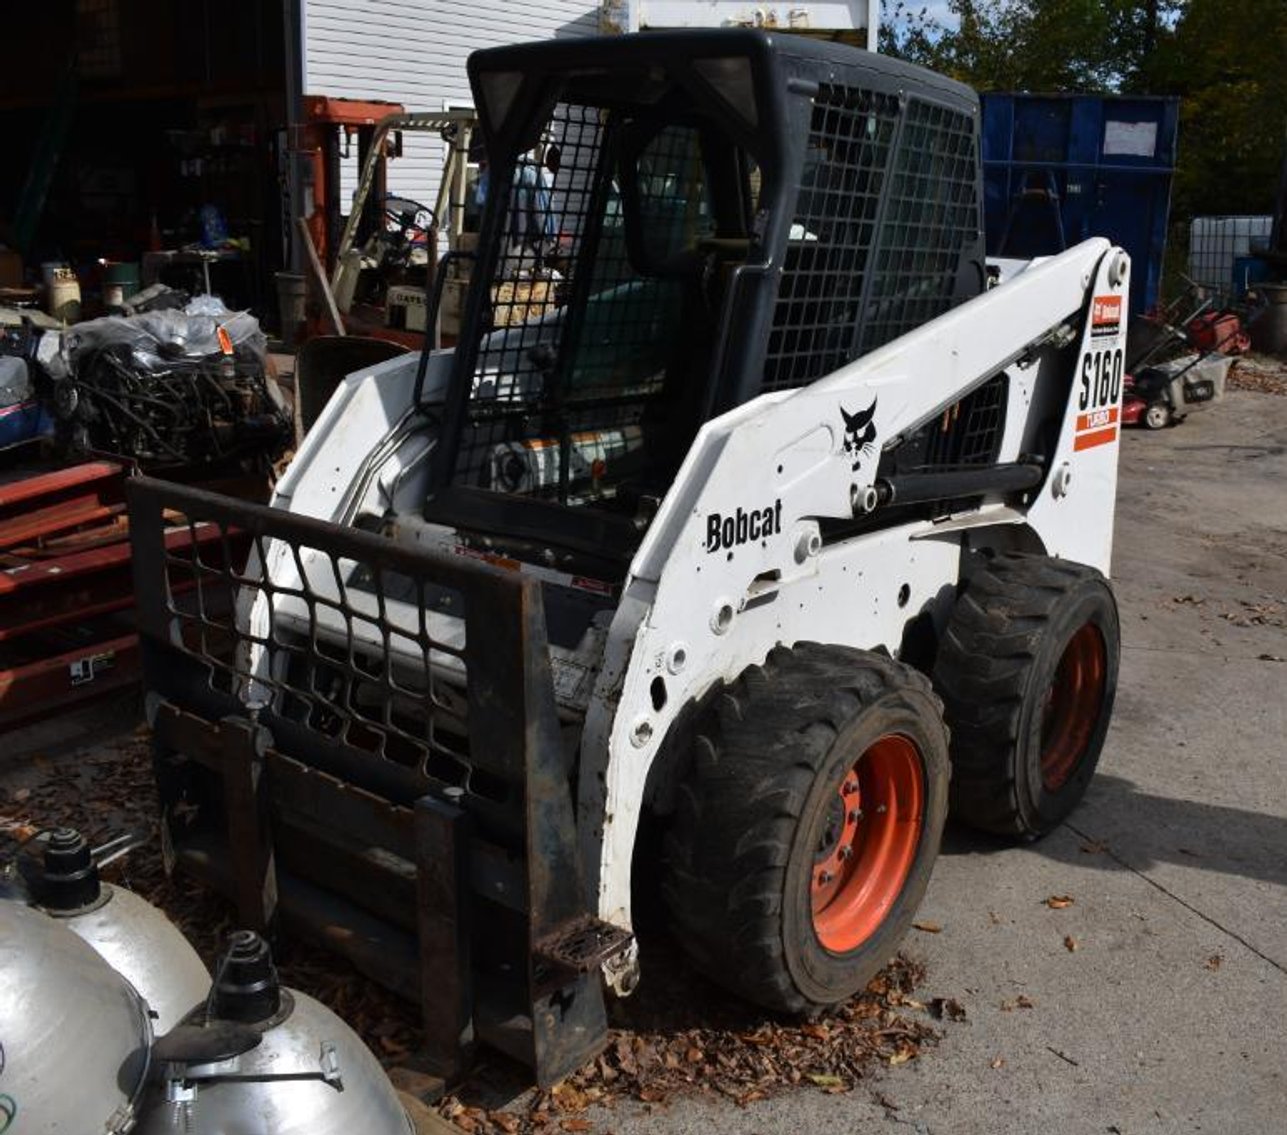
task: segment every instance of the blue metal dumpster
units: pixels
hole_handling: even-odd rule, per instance
[[[1132,256],[1131,314],[1137,314],[1157,304],[1164,255],[1172,177],[1175,164],[1179,99],[1162,97],[988,93],[982,94],[982,129],[987,247],[989,255],[1024,257],[1053,254],[1090,236],[1105,236],[1121,246]]]

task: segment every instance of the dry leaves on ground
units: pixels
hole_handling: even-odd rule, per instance
[[[1228,388],[1280,395],[1287,395],[1287,363],[1265,355],[1256,354],[1237,358],[1227,377]]]
[[[636,1012],[645,1020],[635,1027],[612,1029],[606,1051],[551,1091],[538,1091],[502,1112],[468,1104],[468,1089],[441,1102],[439,1113],[467,1131],[485,1135],[567,1130],[590,1131],[594,1125],[569,1127],[568,1122],[593,1107],[610,1107],[626,1099],[660,1107],[683,1096],[718,1097],[742,1105],[800,1088],[834,1094],[850,1092],[878,1066],[897,1066],[913,1060],[938,1036],[920,1012],[951,1020],[963,1020],[966,1010],[954,999],[935,998],[926,1006],[910,995],[923,976],[922,968],[901,957],[869,983],[867,991],[815,1022],[782,1021],[761,1015],[712,988],[690,975],[682,983],[669,974],[661,975],[661,989],[648,991],[648,975],[637,998],[653,997],[653,1004],[637,1010],[625,1003],[624,1013]],[[683,996],[687,1004],[658,1004],[658,1000]],[[711,1024],[675,1025],[694,1018]]]
[[[486,1107],[466,1089],[439,1102],[438,1112],[462,1130],[477,1135],[589,1132],[597,1127],[584,1111],[628,1099],[657,1107],[685,1094],[718,1097],[743,1105],[794,1089],[843,1094],[881,1068],[908,1063],[938,1038],[929,1018],[961,1021],[966,1009],[953,998],[914,999],[912,992],[924,979],[923,967],[901,957],[874,978],[864,993],[817,1021],[787,1022],[762,1015],[695,976],[675,946],[648,952],[656,967],[637,996],[617,1008],[625,1020],[611,1030],[606,1051],[553,1090],[529,1092],[505,1110]],[[236,921],[229,904],[181,876],[167,877],[161,863],[157,802],[147,735],[142,733],[75,754],[74,760],[35,761],[20,783],[11,780],[0,792],[0,830],[16,841],[51,826],[75,826],[95,845],[128,828],[146,833],[147,842],[108,868],[104,877],[132,889],[164,910],[209,964],[217,957]],[[277,959],[284,982],[318,998],[350,1024],[387,1067],[412,1062],[421,1040],[417,1008],[389,993],[331,953],[288,938]],[[926,932],[938,932],[937,924],[925,923]]]

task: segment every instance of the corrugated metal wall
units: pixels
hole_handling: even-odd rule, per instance
[[[303,93],[401,102],[408,110],[440,110],[449,105],[472,105],[465,70],[466,57],[475,49],[535,39],[593,34],[598,30],[598,6],[595,0],[302,0]],[[389,191],[432,205],[435,199],[443,158],[440,140],[411,135],[405,139],[403,157],[390,163]],[[353,161],[344,164],[343,192],[351,193],[357,179]]]

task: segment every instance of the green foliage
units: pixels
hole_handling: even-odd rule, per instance
[[[1262,213],[1271,211],[1287,140],[1287,4],[1280,0],[1189,0],[1174,30],[1140,69],[1141,87],[1153,93],[1181,95],[1180,155],[1174,194],[1175,212],[1182,217],[1207,213]]]
[[[989,0],[949,0],[949,7],[959,26],[950,30],[929,16],[926,9],[914,10],[903,0],[885,0],[881,50],[938,69],[982,89],[1025,91],[1104,91],[1117,89],[1133,77],[1155,46],[1177,8],[1177,0]]]
[[[950,29],[904,0],[884,0],[880,50],[952,76],[981,90],[1178,95],[1182,98],[1180,146],[1173,211],[1180,218],[1205,213],[1265,212],[1271,210],[1287,138],[1287,0],[948,0],[959,26]]]

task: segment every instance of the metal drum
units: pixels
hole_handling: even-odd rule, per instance
[[[66,925],[91,946],[141,994],[155,1015],[154,1032],[164,1034],[204,1000],[210,985],[210,974],[194,949],[177,928],[157,908],[129,890],[102,883],[103,902],[91,910],[65,917]]]
[[[42,873],[31,881],[34,901],[49,914],[61,920],[132,984],[155,1015],[154,1030],[157,1036],[168,1031],[193,1008],[204,1001],[210,986],[210,974],[190,943],[160,910],[131,891],[99,882],[99,858],[75,829],[59,828],[50,833],[44,852]]]
[[[0,1127],[33,1132],[101,1132],[111,1135],[131,1131],[147,1075],[152,1032],[146,1006],[133,987],[87,944],[56,920],[19,902],[0,901]]]
[[[219,962],[208,1014],[202,1010],[157,1043],[153,1057],[157,1069],[140,1112],[139,1135],[349,1135],[412,1135],[414,1130],[388,1078],[370,1050],[340,1018],[308,995],[280,987],[266,944],[255,933],[244,931],[234,934],[230,950]]]

